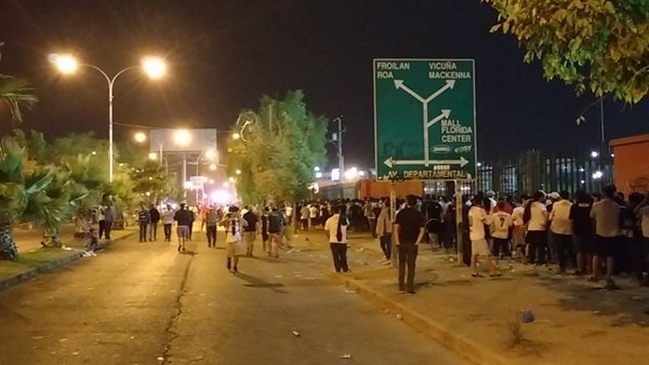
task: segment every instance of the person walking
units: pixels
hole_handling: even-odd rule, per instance
[[[268,235],[269,239],[268,250],[268,255],[271,257],[278,258],[278,247],[280,243],[280,237],[283,227],[282,218],[278,211],[277,207],[273,207],[272,210],[268,216]]]
[[[163,219],[163,227],[165,238],[165,242],[171,242],[171,237],[172,227],[174,220],[174,215],[175,213],[171,206],[172,205],[167,204],[166,209],[163,214],[162,221]]]
[[[247,222],[242,218],[238,207],[233,206],[229,208],[229,216],[226,223],[226,241],[227,247],[226,251],[227,257],[227,262],[226,266],[228,270],[234,273],[239,273],[238,269],[239,257],[245,254],[245,248],[243,247],[242,236],[242,228],[247,227]]]
[[[417,208],[417,197],[409,194],[406,198],[407,207],[399,211],[396,217],[394,228],[394,232],[398,251],[398,266],[399,292],[402,293],[414,294],[414,281],[416,262],[418,251],[418,246],[421,242],[424,236],[425,230],[425,218]]]
[[[161,218],[160,213],[156,207],[154,206],[156,205],[151,204],[149,209],[150,217],[149,242],[150,241],[156,241],[157,239],[157,230],[158,222],[159,222]]]
[[[193,213],[187,209],[185,203],[181,203],[179,210],[175,212],[174,216],[174,220],[177,221],[178,252],[186,252],[185,244],[189,237],[189,231],[190,227],[193,222]]]
[[[258,228],[258,222],[259,220],[257,214],[247,206],[244,208],[248,211],[243,215],[243,218],[246,222],[246,226],[243,233],[243,241],[245,245],[246,249],[246,257],[253,257],[254,245]]]
[[[141,205],[141,209],[138,213],[139,231],[139,242],[146,242],[147,238],[147,228],[150,223],[150,214],[149,210],[144,206],[146,205]]]
[[[379,238],[380,246],[383,253],[385,257],[383,264],[387,264],[391,262],[392,250],[392,222],[390,218],[390,205],[389,201],[386,201],[381,210],[377,220],[376,234]]]
[[[350,271],[349,270],[347,259],[347,228],[349,225],[349,221],[345,215],[344,206],[339,205],[334,208],[334,215],[327,219],[327,220],[324,224],[324,229],[328,234],[335,270],[337,273]]]
[[[593,259],[593,274],[588,281],[596,282],[600,279],[602,260],[606,259],[606,284],[605,289],[612,290],[618,288],[612,277],[613,276],[616,252],[619,248],[620,222],[620,207],[617,202],[613,199],[616,189],[614,185],[607,185],[602,190],[603,199],[593,204],[591,209],[590,216],[594,221],[595,229],[595,253]]]
[[[205,216],[206,232],[207,239],[208,243],[208,247],[216,247],[217,231],[217,226],[220,220],[219,214],[218,213],[214,206],[210,207]]]
[[[109,200],[109,202],[105,209],[104,210],[104,234],[106,239],[109,240],[111,239],[112,226],[113,226],[115,219],[115,208],[113,204]]]

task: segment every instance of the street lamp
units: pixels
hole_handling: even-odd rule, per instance
[[[232,137],[235,140],[239,140],[241,137],[242,136],[238,133],[234,133],[233,132]]]
[[[153,161],[158,160],[158,154],[154,152],[152,152],[148,154],[148,158]]]
[[[135,132],[134,138],[137,143],[142,143],[146,141],[147,137],[145,133],[141,132],[137,132],[136,134]]]
[[[113,160],[114,154],[113,147],[113,114],[114,84],[118,77],[127,71],[140,68],[150,77],[154,79],[161,78],[166,72],[166,65],[162,59],[151,57],[143,58],[140,66],[132,66],[124,68],[117,72],[114,76],[110,77],[104,70],[92,64],[84,63],[79,63],[72,55],[50,54],[48,60],[55,65],[60,72],[64,74],[72,74],[81,66],[93,69],[99,72],[105,79],[108,85],[108,93],[109,115],[108,119],[109,125],[109,182],[113,182]]]

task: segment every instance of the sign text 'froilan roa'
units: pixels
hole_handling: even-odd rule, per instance
[[[474,60],[375,59],[374,64],[375,150],[377,173],[379,179],[463,180],[475,177],[476,169],[475,102],[475,75]]]

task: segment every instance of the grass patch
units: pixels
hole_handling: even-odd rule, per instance
[[[45,249],[40,249],[33,252],[21,254],[17,260],[13,261],[0,261],[0,280],[20,274],[29,270],[63,258],[73,256],[76,251],[70,251],[58,248],[47,248]]]

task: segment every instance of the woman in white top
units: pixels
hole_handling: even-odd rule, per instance
[[[527,225],[527,231],[526,240],[529,245],[529,253],[530,263],[538,265],[547,265],[546,259],[548,247],[547,238],[548,212],[544,203],[545,197],[543,193],[539,191],[534,194],[532,199],[525,208],[524,217],[524,221]]]

